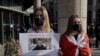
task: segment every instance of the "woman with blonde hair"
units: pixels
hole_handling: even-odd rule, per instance
[[[89,39],[86,33],[83,31],[82,24],[80,17],[77,15],[71,15],[69,18],[68,22],[68,26],[67,29],[63,35],[62,33],[62,36],[60,38],[60,47],[61,49],[59,51],[59,56],[91,56],[91,54],[89,44]]]
[[[49,19],[47,11],[45,7],[38,7],[40,8],[36,8],[35,12],[34,10],[33,19],[33,23],[32,28],[31,28],[26,32],[30,33],[37,32],[35,33],[40,33],[45,32],[43,33],[50,32],[51,32],[50,24],[49,23]]]
[[[54,33],[52,29],[50,28],[49,17],[47,11],[45,7],[38,7],[40,8],[36,8],[33,15],[33,23],[32,27],[28,29],[27,33],[49,33],[53,34]],[[56,39],[54,38],[52,38],[53,42],[56,42],[54,43],[51,42],[53,47],[55,47],[52,49],[59,48],[57,45],[54,44],[57,43]],[[21,50],[19,48],[18,53],[19,56],[22,55]]]

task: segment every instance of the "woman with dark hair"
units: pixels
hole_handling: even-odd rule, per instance
[[[61,48],[59,52],[59,55],[62,56],[91,56],[91,54],[89,44],[89,39],[86,33],[83,31],[82,24],[80,17],[77,15],[72,15],[69,17],[67,30],[65,32],[61,37],[60,40],[60,48]]]

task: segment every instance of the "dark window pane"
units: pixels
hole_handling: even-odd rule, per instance
[[[17,13],[13,13],[12,17],[13,15],[14,24],[17,25],[18,23],[18,14]]]
[[[5,6],[10,6],[10,1],[8,0],[2,0],[2,5]]]
[[[2,4],[2,0],[0,0],[0,7]]]
[[[3,13],[3,24],[9,24],[10,23],[9,16],[9,12],[5,11]]]
[[[23,15],[21,14],[19,14],[19,22],[20,26],[24,26],[23,17]]]

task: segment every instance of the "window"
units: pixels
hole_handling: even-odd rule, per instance
[[[21,5],[22,3],[22,1],[21,0],[17,1],[19,0],[12,0],[14,6],[15,5]]]
[[[0,2],[0,7],[2,4],[2,0]]]
[[[10,12],[4,11],[3,14],[3,24],[8,25],[6,24],[10,24],[9,13]]]
[[[3,11],[3,18],[2,16],[3,22],[3,27],[2,25],[3,29],[2,28],[3,31],[3,35],[4,41],[10,40],[10,19],[9,12],[7,11]]]
[[[16,13],[14,13],[12,14],[13,18],[12,19],[14,20],[14,24],[17,25],[18,23],[18,14]]]
[[[10,0],[2,0],[2,6],[8,6],[9,8],[10,4]]]
[[[19,22],[20,26],[24,26],[24,22],[23,15],[21,14],[19,14]]]

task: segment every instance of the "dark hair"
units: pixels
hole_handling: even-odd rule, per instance
[[[65,33],[66,34],[68,35],[72,33],[73,32],[72,27],[73,20],[76,18],[80,18],[79,19],[81,18],[77,15],[71,15],[68,20],[68,24],[67,29]],[[81,28],[78,32],[78,33],[82,33],[83,31],[82,25],[81,24]],[[81,23],[82,23],[82,22],[81,21]]]

